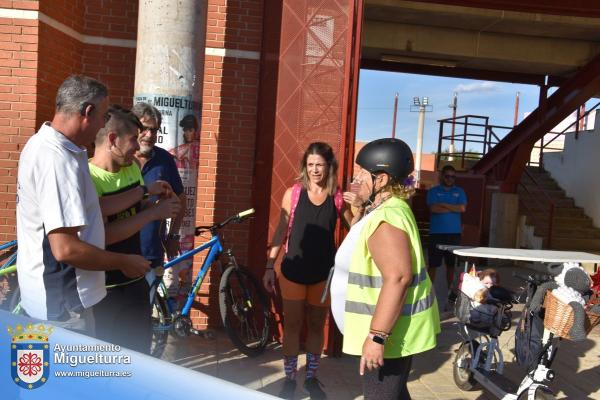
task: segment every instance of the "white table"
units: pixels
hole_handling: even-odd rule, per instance
[[[456,255],[464,257],[471,257],[528,261],[546,263],[558,263],[571,262],[600,264],[600,255],[576,251],[563,251],[549,250],[527,249],[501,248],[485,247],[442,245],[438,245],[438,248],[445,251],[449,251]],[[467,269],[467,265],[465,265],[465,272]]]

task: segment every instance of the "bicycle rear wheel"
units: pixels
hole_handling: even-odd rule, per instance
[[[155,293],[152,306],[152,334],[151,355],[157,358],[161,358],[166,346],[171,325],[171,318],[167,306],[166,299],[159,288]]]
[[[269,306],[265,295],[255,279],[245,269],[232,265],[225,269],[220,282],[219,301],[222,320],[228,335],[234,344],[243,354],[253,357],[262,353],[268,341],[269,329]]]

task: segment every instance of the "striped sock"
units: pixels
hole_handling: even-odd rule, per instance
[[[287,379],[295,379],[297,370],[298,357],[297,355],[295,356],[284,356],[284,371]]]
[[[307,351],[306,358],[306,377],[307,379],[315,377],[317,369],[318,369],[321,357],[320,354],[315,354],[308,352]]]

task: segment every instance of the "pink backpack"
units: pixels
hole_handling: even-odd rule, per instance
[[[287,254],[288,249],[289,237],[290,235],[296,209],[303,186],[299,183],[296,183],[292,188],[291,204],[289,220],[287,233],[286,238],[285,250]],[[342,190],[338,187],[335,193],[334,198],[334,202],[337,212],[339,219],[341,216],[341,211],[343,204]]]

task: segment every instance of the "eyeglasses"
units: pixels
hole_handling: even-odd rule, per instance
[[[444,175],[444,178],[447,179],[454,179],[457,177],[454,175]]]
[[[160,131],[160,127],[153,128],[147,127],[144,126],[140,133],[143,133],[148,132],[153,135],[158,134],[156,133]]]

